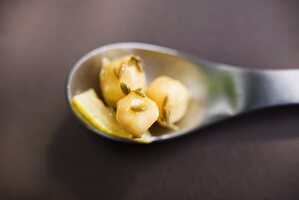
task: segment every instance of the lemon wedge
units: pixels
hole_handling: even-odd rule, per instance
[[[140,143],[149,143],[153,141],[153,138],[149,132],[149,131],[145,132],[140,138],[133,138],[132,134],[126,131],[120,126],[116,120],[116,112],[111,109],[105,106],[103,102],[98,97],[94,89],[89,89],[89,90],[74,96],[72,100],[72,106],[75,112],[80,119],[89,125],[101,131],[113,136],[129,139],[132,139]]]
[[[101,131],[111,135],[123,138],[132,139],[132,135],[119,126],[118,122],[116,121],[115,112],[104,105],[104,103],[98,98],[96,93],[92,88],[82,93],[74,96],[72,100],[72,105],[75,111],[79,117],[93,127],[94,127]]]

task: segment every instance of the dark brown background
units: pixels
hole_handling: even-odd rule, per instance
[[[131,145],[112,142],[91,133],[85,129],[75,120],[66,104],[64,88],[67,73],[78,58],[88,51],[105,44],[124,41],[133,41],[157,44],[181,50],[207,59],[224,63],[263,69],[268,68],[299,68],[299,0],[281,0],[224,0],[162,1],[158,0],[80,1],[13,1],[8,0],[0,2],[0,180],[0,199],[154,199],[299,199],[299,106],[293,106],[268,109],[229,120],[176,140],[152,145]]]

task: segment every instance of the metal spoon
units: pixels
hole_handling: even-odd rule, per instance
[[[70,103],[73,96],[90,88],[99,91],[98,80],[98,75],[101,65],[101,58],[106,57],[113,59],[129,54],[135,54],[140,56],[145,61],[147,80],[149,82],[158,76],[165,75],[177,79],[184,83],[192,94],[192,99],[186,114],[182,120],[178,123],[179,131],[173,131],[156,126],[150,129],[153,136],[153,141],[160,141],[172,139],[189,133],[194,130],[241,113],[266,107],[287,104],[292,104],[299,103],[299,70],[294,69],[286,70],[256,70],[240,68],[234,66],[211,62],[187,54],[176,50],[154,45],[139,43],[117,43],[100,47],[88,53],[77,62],[69,73],[66,88],[68,102]],[[111,136],[92,127],[87,124],[85,124],[89,129],[98,134],[107,138],[119,141],[130,142],[134,141]]]

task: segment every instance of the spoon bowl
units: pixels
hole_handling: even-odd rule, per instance
[[[98,75],[100,71],[102,58],[107,57],[110,59],[115,59],[130,54],[138,55],[144,60],[147,79],[148,83],[160,76],[164,75],[181,81],[188,89],[191,94],[191,100],[185,116],[177,124],[180,129],[175,131],[155,125],[151,127],[150,131],[153,136],[153,141],[160,141],[175,138],[186,134],[192,131],[226,118],[240,113],[264,107],[284,104],[299,103],[299,88],[294,86],[299,83],[299,70],[269,70],[265,71],[257,70],[249,70],[228,65],[211,62],[171,49],[154,45],[139,43],[117,43],[104,46],[96,49],[88,53],[79,60],[70,71],[67,82],[66,89],[68,102],[72,109],[71,102],[73,96],[93,87],[100,97],[100,95]],[[87,128],[100,135],[110,139],[126,142],[134,142],[136,141],[112,136],[98,130],[82,121]]]

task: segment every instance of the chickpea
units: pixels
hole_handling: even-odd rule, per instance
[[[178,121],[183,117],[186,112],[190,97],[189,93],[187,89],[181,82],[165,76],[162,76],[155,79],[150,85],[147,91],[147,96],[157,103],[159,110],[160,115],[159,116],[158,122],[163,126],[176,129],[177,127],[172,124]]]
[[[131,133],[135,137],[139,137],[148,130],[151,125],[156,121],[159,115],[159,112],[157,104],[142,93],[141,88],[134,91],[130,92],[128,88],[126,89],[122,88],[125,93],[131,92],[126,96],[117,102],[117,107],[116,118],[121,127],[122,127],[127,131]]]
[[[130,56],[126,56],[116,60],[110,61],[106,58],[103,59],[102,68],[100,74],[100,87],[104,98],[108,106],[115,107],[118,101],[125,96],[122,92],[119,86],[122,81],[124,83],[133,90],[139,88],[145,88],[146,84],[146,80],[142,62],[138,56]]]

